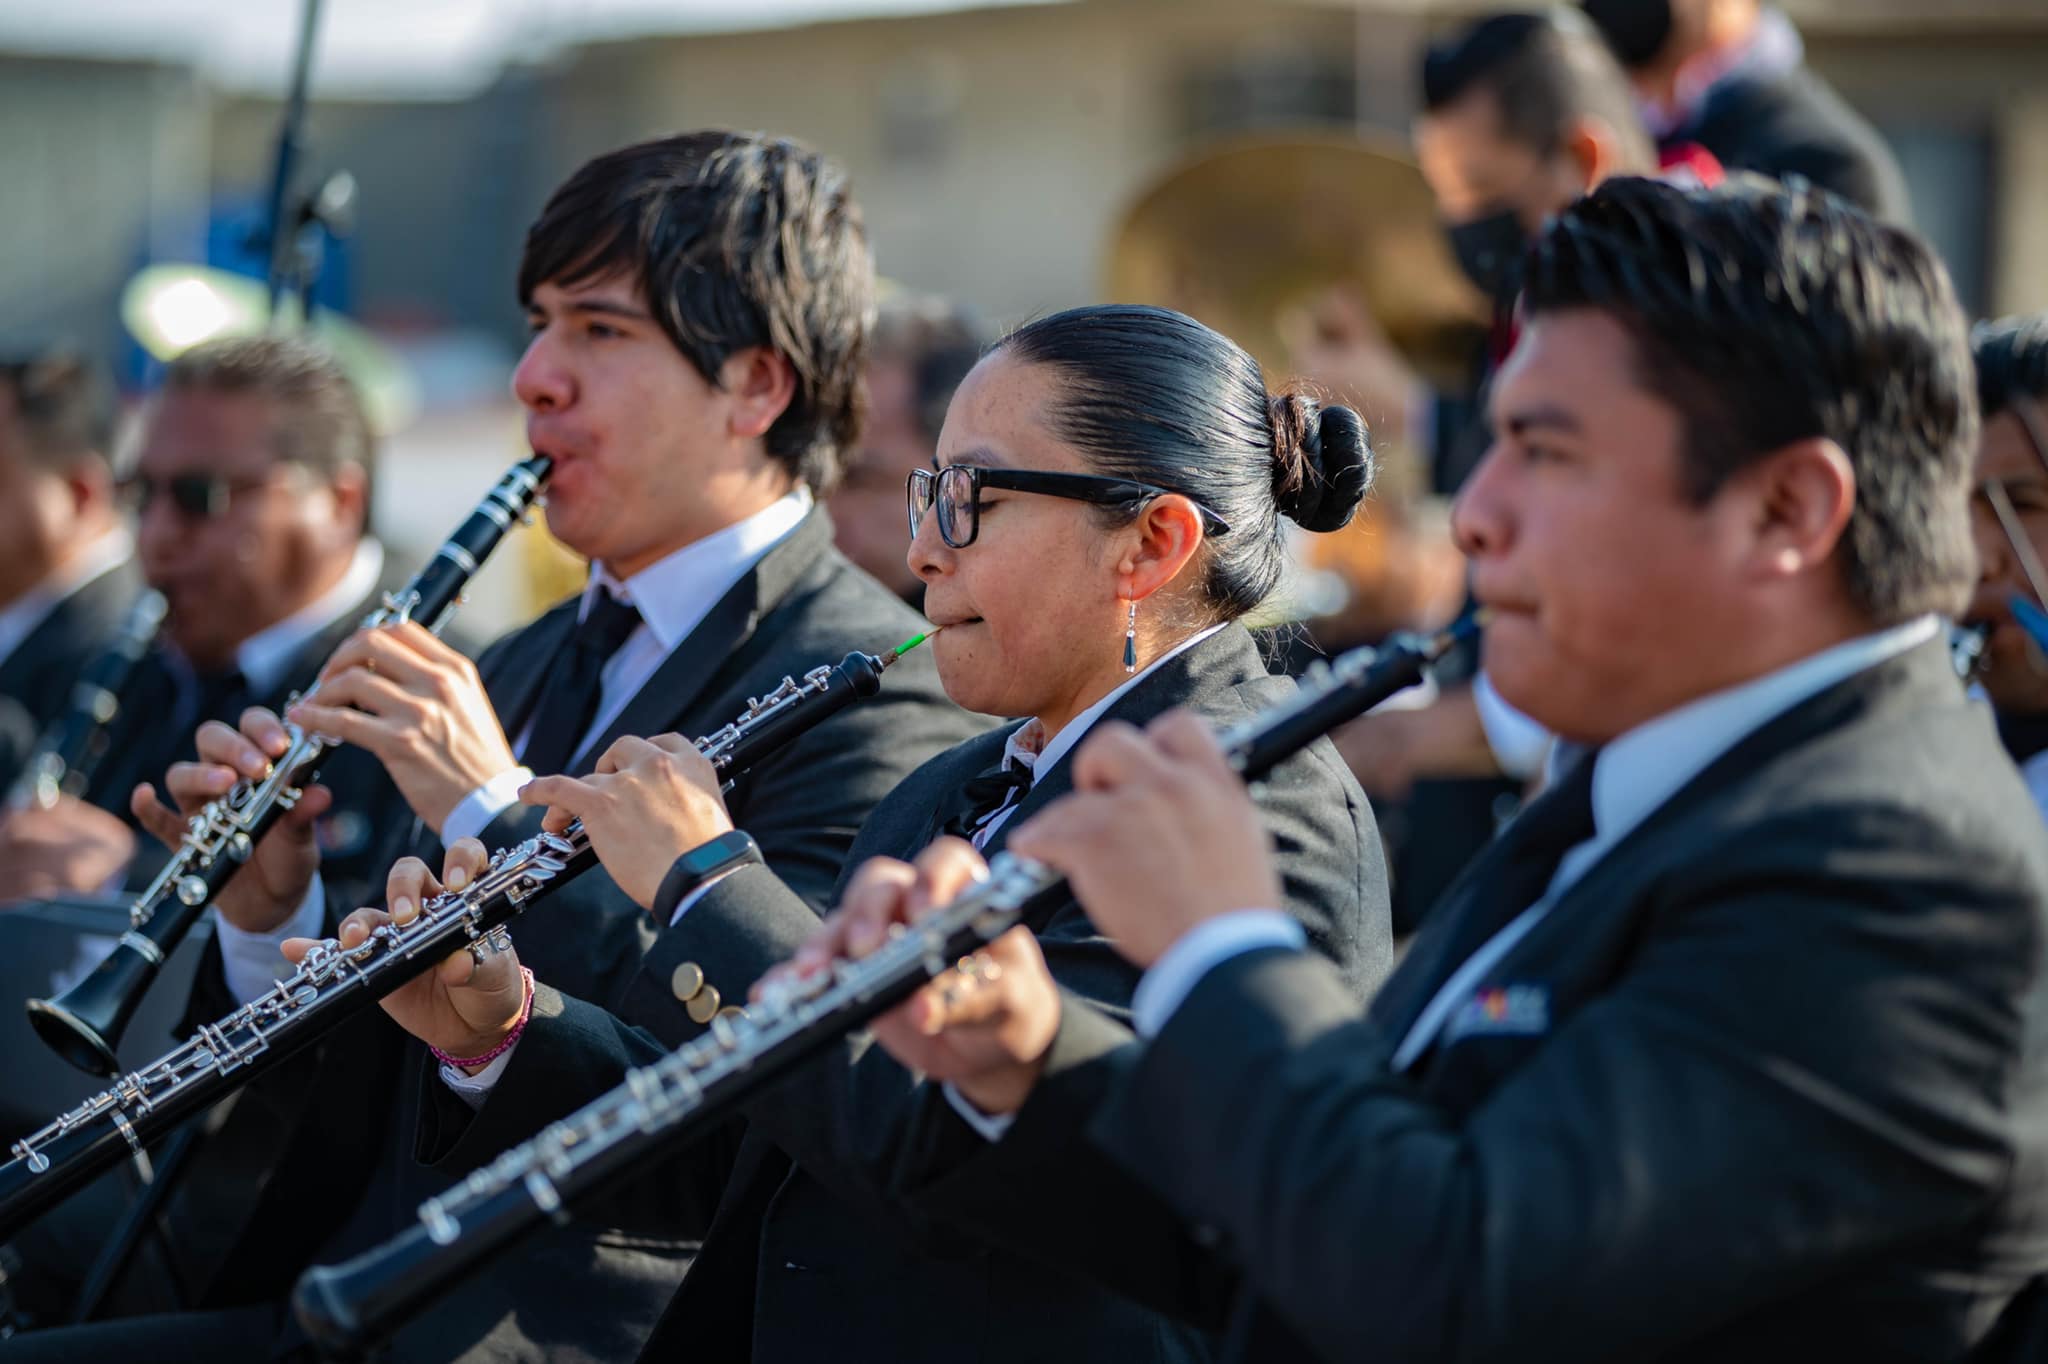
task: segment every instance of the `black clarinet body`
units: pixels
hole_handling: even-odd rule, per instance
[[[346,1263],[307,1270],[294,1290],[294,1308],[302,1325],[327,1350],[342,1357],[369,1349],[543,1219],[566,1220],[572,1207],[724,1119],[756,1092],[888,1009],[1034,912],[1067,895],[1064,879],[1042,865],[1001,852],[991,862],[989,879],[859,961],[842,962],[794,987],[779,983],[739,1018],[714,1017],[707,1033],[659,1061],[629,1073],[625,1083],[493,1161],[421,1208],[419,1225]],[[1477,621],[1468,618],[1435,639],[1405,638],[1342,656],[1307,677],[1297,695],[1218,737],[1234,768],[1251,783],[1329,730],[1422,679],[1431,663],[1477,631]]]
[[[120,713],[123,695],[136,668],[159,632],[167,607],[163,596],[146,587],[131,607],[113,641],[88,667],[75,685],[64,714],[44,734],[8,795],[8,808],[51,808],[61,796],[82,797],[107,746],[107,730]]]
[[[115,1084],[11,1146],[12,1159],[0,1167],[0,1242],[85,1184],[177,1125],[319,1040],[391,992],[459,950],[504,945],[506,926],[530,905],[598,863],[579,823],[562,832],[541,834],[500,852],[465,889],[431,897],[408,925],[385,924],[352,949],[331,938],[313,946],[296,973],[148,1066],[119,1078]],[[880,658],[855,651],[835,667],[821,667],[749,703],[746,715],[695,742],[719,773],[728,780],[859,699],[875,694],[892,655]]]
[[[297,803],[335,743],[289,725],[290,745],[263,780],[242,782],[193,817],[175,855],[130,907],[130,927],[106,959],[60,998],[28,1000],[29,1018],[39,1037],[74,1066],[109,1078],[118,1072],[117,1042],[148,987],[172,951],[276,822]],[[492,489],[412,580],[361,622],[364,629],[411,619],[438,633],[459,602],[463,589],[506,534],[521,520],[543,490],[552,462],[544,456],[517,463]]]

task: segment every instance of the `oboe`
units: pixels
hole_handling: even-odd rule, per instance
[[[792,984],[777,983],[738,1017],[714,1016],[705,1034],[649,1066],[632,1070],[621,1085],[476,1171],[462,1182],[421,1206],[418,1226],[345,1264],[308,1269],[294,1291],[298,1319],[323,1347],[343,1355],[379,1341],[503,1246],[547,1217],[565,1222],[569,1207],[657,1159],[835,1040],[842,1038],[1067,891],[1062,878],[1041,863],[998,852],[988,879],[871,954]],[[1331,728],[1420,680],[1433,662],[1478,629],[1471,617],[1431,640],[1404,637],[1379,648],[1353,651],[1312,672],[1297,695],[1219,736],[1232,766],[1251,782]]]
[[[217,1023],[201,1027],[189,1041],[12,1145],[12,1160],[0,1168],[0,1242],[85,1183],[179,1123],[333,1031],[343,1022],[460,949],[478,952],[507,944],[506,925],[525,908],[597,864],[579,821],[559,834],[544,832],[496,854],[470,886],[427,898],[412,923],[383,925],[351,949],[330,938],[312,947],[295,973]],[[856,700],[875,694],[885,668],[927,636],[919,635],[881,658],[855,651],[834,667],[820,667],[748,702],[744,715],[695,743],[727,781]]]
[[[65,713],[46,731],[9,793],[6,806],[13,809],[51,808],[61,796],[83,796],[93,772],[106,750],[108,728],[120,712],[122,694],[134,670],[156,636],[166,612],[166,600],[154,590],[144,589],[131,607],[110,645],[91,663],[75,685]]]
[[[120,1069],[115,1049],[123,1029],[166,958],[278,820],[297,803],[335,741],[287,725],[290,745],[262,780],[242,781],[192,817],[175,855],[130,906],[130,925],[106,960],[58,999],[27,1001],[30,1020],[41,1039],[71,1063],[91,1073],[112,1076]],[[362,630],[412,620],[438,633],[459,602],[467,583],[505,535],[528,512],[546,482],[552,461],[538,456],[515,464],[412,580],[362,621]],[[304,696],[318,693],[317,683]]]

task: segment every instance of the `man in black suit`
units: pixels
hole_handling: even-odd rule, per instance
[[[2048,642],[2039,613],[2048,592],[2048,427],[2048,313],[1982,324],[1971,337],[1984,427],[1977,462],[1973,525],[1982,573],[1966,622],[1988,630],[1975,677],[1992,702],[2009,755],[2019,764],[2038,807],[2048,814]],[[2035,623],[2032,630],[2022,623],[2022,614]]]
[[[874,282],[859,212],[842,171],[814,151],[781,138],[703,131],[625,148],[586,163],[553,195],[528,234],[518,285],[534,336],[513,378],[534,451],[555,461],[545,508],[552,533],[593,562],[586,590],[488,649],[475,666],[413,626],[358,633],[329,663],[319,700],[292,717],[378,759],[401,796],[376,813],[381,845],[441,864],[439,843],[472,836],[499,850],[537,831],[542,813],[516,799],[534,773],[587,773],[621,735],[712,733],[781,681],[860,650],[882,652],[925,627],[921,619],[832,548],[830,521],[815,504],[859,429],[858,386]],[[284,1293],[308,1258],[344,1255],[393,1233],[445,1180],[410,1158],[421,1084],[438,1086],[432,1065],[374,1012],[301,1064],[251,1090],[309,1105],[276,1156],[268,1194],[201,1299],[229,1311],[180,1319],[181,1338],[253,1348],[276,1335]],[[983,727],[945,699],[926,653],[892,666],[880,692],[756,766],[731,795],[771,866],[807,900],[822,902],[869,808],[923,760]],[[689,1243],[675,1237],[637,1239],[577,1225],[527,1247],[484,1287],[398,1341],[399,1358],[533,1357],[569,1347],[600,1355],[648,1330],[688,1261]],[[586,998],[618,1003],[665,928],[598,870],[552,894],[514,927],[521,955]],[[286,937],[324,934],[354,904],[315,880],[319,854],[295,811],[218,901],[223,920],[264,940],[279,971]],[[239,733],[219,725],[201,732],[202,761],[172,770],[171,791],[186,808],[283,749],[277,717],[252,712]],[[203,966],[193,1012],[225,1013],[245,992]],[[680,1016],[685,1006],[666,977],[651,1010]],[[346,1167],[366,1180],[337,1197],[333,1176]],[[150,818],[167,835],[177,817],[159,806]]]
[[[1776,178],[1795,176],[1839,194],[1881,218],[1904,225],[1912,219],[1903,172],[1879,132],[1805,63],[1802,39],[1784,13],[1753,0],[1581,0],[1635,81],[1656,132],[1665,145],[1694,143],[1707,149],[1727,168],[1753,171]]]
[[[1604,185],[1548,229],[1532,259],[1525,334],[1491,399],[1498,438],[1459,501],[1453,522],[1489,608],[1488,657],[1503,694],[1579,747],[1577,761],[1460,879],[1366,1012],[1280,917],[1253,816],[1203,727],[1184,719],[1100,734],[1077,759],[1078,796],[1013,834],[1010,847],[1066,870],[1090,911],[1146,974],[1131,1035],[1013,970],[971,1003],[985,1056],[947,1076],[984,1112],[1015,1111],[1015,1128],[987,1144],[934,1104],[910,1185],[933,1216],[959,1216],[1212,1320],[1239,1283],[1236,1357],[1774,1360],[2010,1358],[2048,1262],[2048,1065],[2042,980],[2048,861],[2037,818],[1982,711],[1967,703],[1950,668],[1939,616],[1959,609],[1973,578],[1967,491],[1977,418],[1964,324],[1941,267],[1923,243],[1814,191],[1743,186],[1705,194],[1625,179]],[[1037,1056],[988,1045],[1006,1014],[1052,1011],[1058,1030]],[[1098,1177],[1075,1139],[1084,1127],[1132,1179]],[[1188,1229],[1173,1249],[1139,1184],[1177,1208]],[[944,1021],[950,1006],[927,994],[910,1005]]]
[[[9,850],[19,853],[33,836],[47,849],[74,848],[89,835],[108,851],[103,861],[72,853],[35,890],[96,892],[124,870],[131,892],[155,875],[166,853],[153,843],[140,844],[120,818],[143,784],[192,751],[192,733],[201,721],[233,719],[251,704],[277,704],[304,686],[392,583],[382,547],[367,530],[374,441],[352,385],[330,354],[299,338],[266,336],[206,342],[173,360],[143,413],[133,467],[122,486],[137,513],[135,540],[144,577],[169,607],[156,646],[136,663],[105,739],[106,751],[80,801],[64,797],[30,828],[8,823]],[[23,1237],[22,1249],[36,1279],[21,1286],[24,1305],[46,1316],[78,1281],[111,1227],[124,1182],[112,1178]],[[360,887],[370,873],[367,812],[392,798],[389,782],[366,754],[342,752],[327,770],[333,797],[317,826],[337,882]],[[220,924],[206,956],[213,972],[252,992],[274,980],[273,946]],[[246,1168],[202,1172],[189,1184],[194,1200],[224,1204],[250,1184]],[[15,983],[17,996],[49,994],[48,977]],[[133,1299],[122,1290],[115,1304],[162,1302],[153,1290]],[[226,1010],[188,1011],[188,1029]]]
[[[262,337],[206,342],[171,362],[143,417],[134,468],[120,485],[137,512],[134,542],[143,577],[169,607],[157,643],[133,669],[104,740],[105,753],[81,799],[37,812],[46,822],[104,842],[112,860],[77,859],[44,890],[95,891],[126,863],[131,887],[147,879],[161,860],[156,848],[141,849],[103,813],[129,818],[137,786],[193,752],[191,733],[203,720],[234,718],[249,704],[275,704],[309,684],[326,658],[371,607],[385,581],[384,553],[367,528],[373,441],[351,385],[326,352],[294,338]],[[342,764],[335,780],[345,798],[322,824],[341,876],[358,885],[367,873],[358,807],[376,798],[377,770],[359,761]],[[117,621],[135,593],[132,580],[98,612]],[[17,848],[29,831],[13,828]]]
[[[140,589],[132,540],[118,512],[110,458],[115,409],[111,385],[95,365],[55,352],[0,363],[0,543],[8,547],[0,559],[0,695],[15,718],[14,737],[0,757],[0,792],[13,785],[37,735],[59,721],[70,704],[77,677],[113,642]],[[55,815],[30,810],[0,817],[0,898],[59,889],[76,876],[101,882],[124,860],[131,840],[116,821],[66,809]]]

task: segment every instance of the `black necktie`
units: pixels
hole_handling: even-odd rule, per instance
[[[222,672],[196,677],[184,693],[184,722],[173,728],[181,747],[180,756],[193,756],[194,730],[207,721],[218,720],[232,727],[238,726],[241,714],[253,701],[245,676],[238,667],[231,666]]]
[[[1468,918],[1464,950],[1451,959],[1453,967],[1542,897],[1566,853],[1596,833],[1592,797],[1592,780],[1596,753],[1588,753],[1524,808],[1500,835],[1500,861],[1474,897],[1480,905]]]
[[[636,607],[601,591],[572,637],[569,647],[557,656],[542,687],[533,713],[533,727],[521,758],[524,766],[542,775],[562,772],[598,713],[601,699],[600,673],[605,664],[642,620]]]
[[[975,830],[1009,805],[1022,799],[1032,788],[1032,770],[1020,764],[1006,765],[971,778],[961,788],[961,808],[941,826],[943,834],[970,839]]]

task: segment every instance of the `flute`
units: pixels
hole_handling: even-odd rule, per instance
[[[715,1016],[705,1034],[649,1066],[631,1070],[621,1085],[492,1161],[420,1208],[418,1225],[343,1265],[312,1267],[299,1279],[292,1301],[300,1322],[323,1348],[345,1356],[380,1341],[508,1243],[546,1219],[566,1222],[569,1208],[651,1163],[709,1126],[730,1117],[736,1106],[836,1040],[860,1027],[1028,916],[1068,895],[1063,878],[1042,864],[1004,852],[992,859],[989,878],[865,957],[794,982],[778,981],[739,1017]],[[1311,672],[1296,695],[1218,736],[1228,760],[1245,780],[1254,781],[1334,727],[1421,680],[1432,663],[1478,631],[1475,616],[1432,639],[1402,637],[1381,648],[1352,651]]]
[[[274,824],[297,803],[335,741],[287,724],[290,745],[262,780],[242,781],[193,816],[174,856],[130,906],[130,928],[93,972],[58,998],[27,1000],[28,1016],[39,1037],[73,1065],[97,1075],[115,1076],[120,1066],[115,1052],[122,1032],[166,959]],[[462,591],[483,562],[538,498],[552,466],[549,458],[537,456],[514,465],[412,580],[362,620],[361,630],[414,619],[437,634],[460,601]],[[317,683],[304,696],[318,693]]]
[[[295,973],[220,1021],[201,1027],[190,1040],[11,1145],[12,1160],[0,1167],[0,1241],[151,1140],[335,1030],[340,1024],[465,946],[475,954],[506,945],[506,925],[524,909],[597,864],[597,857],[578,821],[559,834],[543,832],[494,856],[471,885],[425,899],[415,920],[403,926],[387,922],[351,949],[330,938],[312,946]],[[855,701],[878,692],[882,671],[927,636],[919,635],[882,658],[855,651],[835,667],[819,667],[750,702],[739,719],[695,743],[728,781]]]

